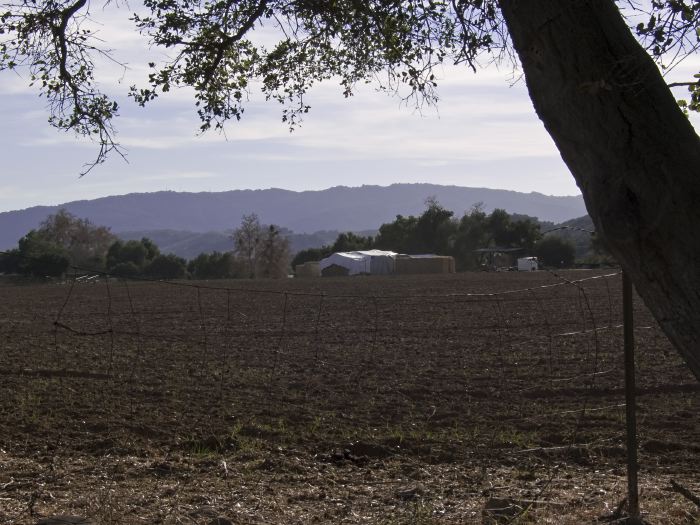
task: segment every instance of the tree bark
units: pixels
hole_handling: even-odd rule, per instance
[[[700,381],[700,239],[695,231],[700,225],[700,140],[692,126],[680,110],[653,61],[635,39],[612,0],[501,0],[501,8],[515,48],[520,58],[533,105],[577,182],[598,232],[633,281],[639,294],[696,377]]]

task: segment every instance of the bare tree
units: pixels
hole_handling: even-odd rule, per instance
[[[257,276],[267,278],[279,278],[284,277],[288,274],[291,257],[290,251],[290,247],[288,239],[282,236],[279,229],[275,225],[271,225],[265,229],[259,247],[259,254],[257,264]]]
[[[253,213],[249,215],[243,215],[241,224],[233,233],[232,238],[234,242],[234,253],[245,262],[246,273],[250,279],[256,276],[257,259],[263,231],[258,216]]]
[[[266,226],[261,225],[258,216],[254,214],[244,215],[240,226],[234,232],[232,236],[235,245],[234,252],[244,263],[248,277],[277,278],[287,276],[290,260],[290,250],[289,241],[281,233],[278,227],[274,225]]]

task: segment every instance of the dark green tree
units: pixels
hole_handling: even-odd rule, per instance
[[[418,219],[413,216],[404,217],[398,214],[393,222],[382,224],[379,229],[379,233],[375,239],[375,247],[384,250],[392,250],[401,253],[417,253],[419,249],[415,234]]]
[[[144,273],[149,277],[157,279],[180,279],[186,277],[187,267],[187,263],[184,259],[173,254],[158,254],[150,260],[144,269]]]
[[[538,258],[540,264],[546,267],[563,268],[571,267],[575,259],[575,248],[572,243],[554,235],[545,236],[545,237],[536,244],[535,249],[535,254]]]
[[[505,209],[496,209],[487,217],[487,229],[489,233],[489,245],[493,246],[506,248],[510,247],[512,243],[511,228],[511,221],[510,216]]]
[[[158,247],[149,238],[142,238],[141,240],[117,241],[112,244],[107,251],[106,260],[107,269],[111,272],[123,277],[131,277],[142,274],[148,264],[160,254]]]
[[[158,247],[151,239],[145,237],[140,240],[141,245],[145,248],[145,260],[150,261],[154,259],[159,255],[160,255],[160,251]]]
[[[372,236],[364,236],[358,235],[352,232],[347,232],[343,233],[340,233],[331,247],[331,253],[338,252],[358,251],[365,250],[373,249],[374,240]]]
[[[48,216],[34,233],[46,242],[60,248],[68,257],[72,265],[92,269],[104,269],[106,253],[109,247],[116,239],[107,227],[94,225],[87,219],[79,218],[62,208],[56,213]]]
[[[458,271],[477,269],[479,264],[479,258],[474,250],[488,246],[489,232],[488,216],[483,210],[481,204],[477,204],[470,212],[464,214],[459,222],[452,254],[455,258],[456,266]]]
[[[236,260],[232,253],[228,252],[221,253],[216,251],[211,253],[202,253],[188,263],[187,269],[193,279],[224,279],[242,277],[243,273],[242,264]]]
[[[426,202],[427,208],[418,218],[415,227],[415,243],[418,252],[440,254],[449,254],[452,249],[456,228],[456,224],[452,219],[454,212],[446,209],[433,198],[429,198]]]
[[[146,262],[147,248],[139,241],[132,240],[124,242],[122,241],[117,241],[110,246],[107,255],[107,269],[113,269],[117,264],[131,263],[137,268],[142,268]]]
[[[533,249],[535,245],[541,237],[540,228],[536,221],[528,218],[511,221],[510,230],[510,239],[509,239],[511,246],[515,246],[522,247],[525,251],[529,251]]]
[[[63,275],[67,271],[70,266],[70,259],[66,251],[61,247],[53,243],[48,241],[37,230],[32,230],[25,236],[19,240],[17,255],[19,259],[19,266],[18,268],[21,273],[38,277],[58,277]]]
[[[319,261],[331,255],[334,251],[331,246],[324,246],[320,248],[310,248],[297,252],[291,262],[292,269],[298,265],[313,261]]]
[[[0,254],[0,273],[7,274],[16,274],[21,273],[21,266],[22,258],[19,249],[12,249]]]
[[[143,272],[143,268],[130,261],[120,262],[113,265],[109,270],[111,274],[118,277],[127,278],[133,278],[142,277]]]

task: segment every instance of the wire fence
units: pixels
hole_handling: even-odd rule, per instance
[[[25,286],[0,285],[0,370],[5,442],[30,449],[48,443],[56,451],[97,454],[133,454],[152,445],[171,450],[227,452],[252,439],[264,446],[296,446],[308,450],[321,462],[351,464],[407,456],[426,462],[482,465],[512,465],[538,472],[526,489],[518,479],[489,490],[488,495],[513,494],[532,502],[557,499],[554,481],[569,467],[596,469],[624,464],[624,396],[622,346],[621,276],[619,272],[546,272],[245,282],[178,282],[116,279],[106,273],[78,271],[60,283]],[[638,364],[640,375],[643,451],[664,450],[664,461],[685,461],[697,445],[697,423],[691,420],[675,429],[674,445],[668,445],[668,421],[653,421],[655,412],[671,419],[696,406],[699,390],[641,303],[637,305]]]

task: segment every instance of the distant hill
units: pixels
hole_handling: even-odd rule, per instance
[[[523,214],[558,223],[587,213],[581,196],[549,196],[538,193],[521,193],[512,191],[427,184],[395,184],[390,186],[334,187],[326,190],[297,192],[279,189],[192,193],[172,192],[139,193],[66,203],[58,206],[39,206],[22,210],[0,213],[0,250],[14,247],[20,237],[39,224],[44,218],[62,208],[82,218],[88,218],[95,224],[109,226],[114,233],[165,230],[196,233],[225,232],[238,226],[243,214],[257,213],[262,223],[278,225],[298,233],[310,233],[322,230],[359,231],[376,229],[383,223],[392,221],[396,215],[420,214],[425,208],[426,199],[433,196],[446,208],[454,211],[459,215],[481,201],[485,212],[501,207],[512,213]]]

